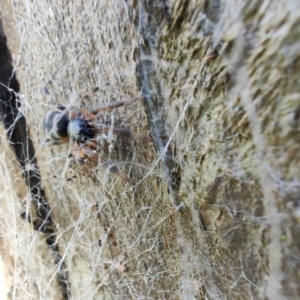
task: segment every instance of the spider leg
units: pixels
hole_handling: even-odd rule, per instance
[[[50,146],[54,145],[58,145],[68,142],[70,140],[69,137],[66,137],[62,138],[55,140],[49,138],[45,140],[45,145]]]
[[[80,172],[85,175],[89,177],[93,180],[94,183],[97,183],[100,190],[108,199],[112,199],[111,195],[107,193],[105,189],[102,187],[101,183],[98,179],[95,174],[88,166],[84,165],[84,161],[80,161]],[[70,165],[72,168],[76,170],[76,168],[73,164],[73,167]],[[75,150],[73,153],[74,154]]]
[[[135,184],[135,182],[131,180],[131,179],[121,172],[120,172],[116,166],[111,166],[107,161],[102,159],[96,152],[96,151],[91,150],[87,147],[82,147],[82,151],[94,164],[97,163],[97,164],[99,163],[103,164],[106,168],[108,168],[110,172],[118,176],[123,180],[134,186]]]
[[[82,167],[82,171],[87,175],[91,176],[91,172],[92,172],[90,168],[97,166],[99,162],[100,163],[102,164],[107,168],[108,168],[110,172],[118,176],[123,180],[127,182],[131,185],[135,185],[135,182],[133,181],[127,176],[121,172],[120,172],[116,166],[112,166],[105,160],[101,158],[95,150],[91,150],[89,147],[82,145],[84,146],[79,146],[78,150],[76,150],[71,153],[76,159],[78,161],[82,164],[85,163]],[[95,176],[94,173],[93,176]]]
[[[85,104],[85,101],[92,97],[99,89],[99,87],[94,87],[92,91],[82,96],[80,100],[82,104],[86,105]]]
[[[141,140],[145,142],[150,142],[154,140],[149,136],[144,134],[142,134],[136,133],[126,129],[119,127],[115,127],[99,122],[91,122],[90,124],[94,126],[96,130],[97,134],[99,134],[103,133],[107,134],[111,131],[114,134],[121,137],[131,139]]]
[[[83,114],[87,115],[91,121],[94,121],[96,117],[99,112],[110,111],[111,111],[116,108],[123,106],[127,106],[135,102],[144,100],[144,98],[142,97],[134,97],[127,99],[118,101],[102,106],[92,109],[88,113],[86,109],[82,110]]]
[[[106,161],[106,167],[108,167],[110,172],[118,176],[124,181],[128,182],[130,185],[135,186],[135,182],[128,177],[126,175],[119,171],[117,167],[115,166],[110,166]]]
[[[56,100],[51,97],[51,93],[50,95],[48,88],[47,90],[47,87],[43,87],[43,89],[42,90],[44,94],[47,98],[49,103],[57,106],[58,109],[63,111],[67,109],[66,107],[61,104]]]

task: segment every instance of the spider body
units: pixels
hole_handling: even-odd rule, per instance
[[[66,142],[69,138],[68,127],[70,123],[70,119],[68,115],[63,113],[59,111],[49,111],[45,116],[43,122],[43,128],[47,135],[49,135],[50,139],[51,140],[53,145],[61,144],[62,142]]]
[[[58,145],[67,142],[71,140],[75,142],[75,147],[72,147],[71,154],[81,167],[81,171],[96,181],[95,176],[91,170],[91,168],[101,163],[108,167],[111,172],[117,175],[125,181],[132,185],[136,184],[132,180],[118,170],[116,166],[111,166],[98,155],[99,146],[96,139],[99,134],[106,134],[111,133],[120,137],[141,140],[145,142],[152,141],[152,138],[146,135],[133,132],[123,128],[114,127],[106,122],[100,122],[96,120],[97,114],[103,111],[110,111],[118,107],[125,105],[125,106],[138,101],[142,101],[144,97],[134,97],[126,100],[119,101],[103,106],[89,110],[85,107],[81,107],[80,109],[69,109],[59,104],[51,99],[51,102],[55,102],[59,110],[50,111],[45,116],[43,123],[43,128],[49,138],[46,141],[48,145]],[[92,92],[82,97],[81,100],[83,102],[97,91],[99,88],[95,88]],[[49,91],[45,88],[44,90],[47,96],[49,96]]]

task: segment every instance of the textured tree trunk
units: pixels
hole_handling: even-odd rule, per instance
[[[300,6],[296,0],[278,1],[162,1],[65,1],[61,4],[45,0],[28,2],[3,0],[0,48],[0,110],[4,126],[1,135],[1,204],[0,208],[1,228],[0,250],[4,266],[7,294],[10,299],[294,299],[300,298],[299,234],[300,212],[299,192],[300,124],[299,62]],[[41,123],[46,112],[54,109],[41,92],[46,85],[53,99],[68,107],[80,108],[80,97],[97,86],[100,90],[85,104],[91,109],[122,99],[142,94],[146,100],[99,115],[99,121],[113,124],[143,134],[150,134],[153,142],[99,136],[100,156],[136,183],[132,186],[110,172],[103,164],[85,172],[68,158],[74,143],[47,147]],[[10,52],[6,48],[5,33]]]

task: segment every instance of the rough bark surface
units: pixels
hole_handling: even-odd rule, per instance
[[[20,165],[20,156],[28,157],[27,150],[18,156],[18,150],[13,151],[6,137],[7,127],[1,131],[1,226],[0,251],[5,268],[7,293],[9,299],[298,299],[300,295],[300,248],[298,239],[300,232],[299,172],[300,112],[299,75],[300,67],[300,4],[297,0],[278,1],[162,0],[148,1],[137,0],[83,1],[65,1],[61,4],[45,0],[27,2],[3,0],[1,8],[3,26],[12,56],[12,62],[20,84],[19,107],[14,107],[26,120],[35,152],[34,171],[39,170],[48,214],[41,213],[32,189],[24,183],[24,173],[31,165]],[[138,185],[132,187],[100,166],[92,170],[97,178],[96,182],[69,167],[68,155],[72,144],[48,147],[43,145],[46,139],[41,126],[44,114],[53,108],[41,92],[45,84],[55,99],[65,105],[80,107],[80,96],[98,85],[100,91],[86,104],[91,108],[131,96],[144,94],[145,102],[101,114],[98,118],[141,133],[150,133],[154,143],[100,137],[101,157],[114,163]],[[43,230],[35,225],[34,218],[46,219],[52,230]],[[21,145],[32,145],[29,139]],[[55,254],[52,246],[55,237]]]

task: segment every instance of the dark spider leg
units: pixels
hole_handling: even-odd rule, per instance
[[[57,106],[58,109],[63,111],[67,109],[66,107],[61,104],[56,100],[51,97],[51,95],[48,90],[47,87],[44,87],[43,90],[44,95],[49,99],[49,103]]]
[[[135,182],[131,180],[131,179],[121,172],[119,171],[117,167],[113,166],[111,166],[108,162],[104,160],[98,155],[96,151],[92,150],[89,148],[85,146],[81,146],[78,151],[78,154],[77,154],[81,159],[85,156],[88,162],[90,162],[92,165],[93,166],[98,164],[99,163],[103,164],[105,167],[109,169],[109,171],[118,176],[123,180],[127,182],[131,185],[134,186],[135,184]]]
[[[61,138],[57,140],[53,140],[49,138],[45,140],[45,143],[47,146],[58,145],[68,142],[71,139],[68,137],[64,137],[66,138]]]
[[[71,152],[71,156],[73,156],[76,162],[78,162],[80,166],[80,169],[81,173],[89,177],[93,180],[94,183],[98,183],[98,186],[100,190],[108,199],[112,199],[111,195],[107,193],[105,189],[103,188],[101,183],[98,179],[93,171],[86,165],[83,157],[80,157],[78,151],[74,150]]]
[[[82,104],[86,105],[85,104],[85,101],[92,97],[99,89],[99,87],[94,87],[92,91],[82,96],[80,100]]]
[[[123,138],[141,140],[145,142],[149,142],[153,141],[152,138],[147,135],[143,134],[136,133],[129,130],[123,128],[113,127],[109,125],[103,123],[97,122],[91,122],[90,124],[96,129],[96,133],[99,134],[103,133],[107,134],[111,131],[114,134]]]
[[[130,185],[135,186],[135,182],[128,177],[126,175],[119,171],[117,167],[115,166],[113,166],[109,165],[106,161],[105,164],[106,168],[108,168],[110,172],[118,176],[124,181],[128,182]]]
[[[99,112],[110,111],[111,111],[116,108],[123,106],[127,106],[135,102],[144,100],[144,98],[142,97],[133,97],[128,99],[114,102],[107,105],[101,106],[97,108],[92,109],[88,112],[84,107],[82,111],[83,114],[88,116],[89,118],[89,120],[94,121],[96,117]]]
[[[104,111],[110,111],[116,108],[123,106],[127,106],[135,102],[144,100],[144,98],[142,97],[134,97],[124,100],[122,100],[111,103],[104,106],[101,106],[90,111],[93,113],[96,114],[99,112]]]

